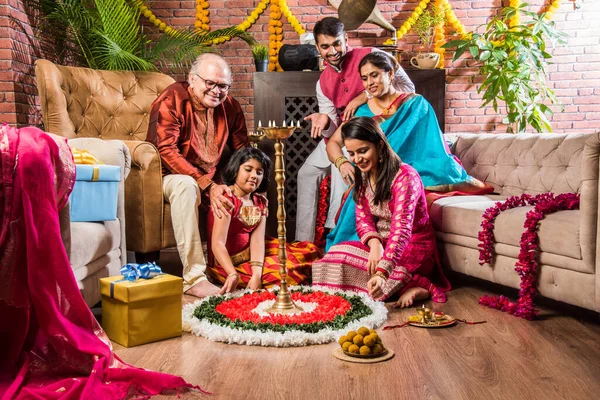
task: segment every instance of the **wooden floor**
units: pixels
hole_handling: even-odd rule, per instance
[[[539,320],[531,322],[479,306],[476,301],[481,294],[494,292],[467,281],[452,291],[446,304],[434,304],[433,308],[459,318],[470,320],[487,320],[487,324],[475,325],[460,324],[446,329],[426,329],[407,327],[386,331],[378,330],[385,345],[395,351],[395,357],[388,362],[366,365],[343,362],[330,355],[337,344],[292,348],[265,348],[217,343],[185,333],[179,338],[127,349],[115,344],[116,353],[125,361],[136,366],[179,375],[188,381],[214,393],[213,399],[425,399],[591,399],[600,397],[600,325],[597,313],[582,313],[577,309],[543,306]],[[389,313],[388,324],[398,324],[414,313],[414,309],[393,310]],[[199,393],[184,394],[181,398],[204,398]],[[176,398],[176,396],[159,396],[156,398]]]

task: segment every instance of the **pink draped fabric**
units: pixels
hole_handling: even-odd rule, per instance
[[[0,276],[0,398],[5,399],[119,399],[134,395],[147,396],[171,389],[200,389],[189,384],[179,377],[133,367],[122,362],[112,351],[110,341],[97,322],[81,296],[61,239],[58,212],[65,204],[74,184],[75,172],[72,156],[65,139],[45,133],[37,128],[24,128],[19,130],[3,125],[0,129]]]

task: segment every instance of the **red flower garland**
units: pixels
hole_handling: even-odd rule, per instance
[[[483,216],[482,229],[479,233],[478,237],[480,241],[480,264],[491,263],[493,247],[493,223],[500,212],[509,209],[529,204],[535,207],[526,214],[524,226],[525,230],[521,237],[520,244],[520,250],[517,263],[515,265],[515,270],[521,278],[519,297],[516,303],[503,296],[496,297],[484,295],[479,300],[480,304],[503,311],[516,316],[530,320],[534,319],[538,312],[534,307],[534,298],[536,294],[537,262],[535,258],[539,247],[537,230],[539,222],[548,214],[561,210],[573,210],[579,208],[580,198],[578,194],[567,193],[556,196],[552,193],[545,193],[533,197],[527,194],[509,197],[503,204],[499,202],[485,211]]]
[[[331,175],[327,175],[321,182],[319,188],[319,198],[317,208],[317,213],[314,242],[317,247],[324,248],[326,244],[325,225],[329,208],[329,201],[331,185]]]
[[[218,305],[215,310],[229,319],[233,321],[237,320],[258,323],[264,323],[285,325],[292,324],[302,324],[318,322],[329,322],[339,315],[345,315],[352,306],[347,300],[339,296],[317,291],[309,293],[292,292],[291,296],[294,301],[311,302],[319,304],[312,312],[306,312],[299,314],[290,315],[282,314],[274,314],[266,316],[262,316],[252,311],[261,303],[268,300],[275,300],[275,293],[268,291],[261,292],[256,292],[237,298],[225,301]]]

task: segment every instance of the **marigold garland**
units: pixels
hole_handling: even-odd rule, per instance
[[[482,224],[483,229],[479,234],[480,264],[491,262],[493,247],[493,222],[501,211],[529,204],[535,207],[526,214],[524,226],[525,230],[520,239],[520,250],[515,268],[521,280],[518,302],[512,302],[504,296],[497,297],[484,295],[479,300],[480,304],[503,311],[522,318],[530,320],[534,319],[538,313],[534,306],[534,299],[537,292],[536,284],[538,265],[536,259],[537,252],[539,248],[537,228],[539,223],[546,215],[557,211],[579,209],[580,195],[573,193],[560,194],[556,196],[552,193],[545,193],[535,196],[526,194],[510,197],[504,202],[489,208],[484,212]]]
[[[409,32],[412,26],[425,10],[430,2],[432,0],[422,0],[415,9],[412,14],[403,24],[397,31],[396,36],[398,40],[402,38],[407,32]]]
[[[262,0],[244,21],[237,26],[239,30],[246,31],[255,23],[270,3],[269,38],[269,71],[283,71],[278,62],[278,52],[282,45],[283,31],[281,17],[284,16],[298,35],[302,35],[306,32],[298,20],[291,12],[285,0]],[[448,0],[434,0],[437,7],[442,7],[445,11],[446,20],[437,26],[434,31],[435,45],[434,51],[440,55],[439,68],[443,68],[445,51],[441,47],[444,43],[446,21],[454,28],[459,35],[468,35],[464,26],[457,18]],[[145,0],[134,0],[134,5],[138,7],[143,15],[162,32],[172,36],[178,34],[178,30],[174,29],[155,16],[145,4]],[[196,16],[195,26],[197,30],[206,32],[210,30],[209,21],[210,10],[209,12],[210,3],[205,0],[195,0]],[[396,34],[397,39],[401,39],[404,35],[410,31],[413,25],[422,14],[432,0],[421,0],[409,18],[401,25]],[[561,0],[552,0],[545,11],[545,19],[550,20],[561,5]],[[520,17],[518,13],[508,21],[511,27],[520,24]],[[229,41],[232,37],[224,36],[213,39],[213,44],[219,44]],[[510,0],[510,6],[516,8],[521,4],[521,0]]]
[[[202,0],[196,0],[196,19],[195,26],[197,30],[204,31],[209,31],[209,11],[208,9],[210,5],[208,1]]]
[[[442,47],[445,43],[445,20],[443,19],[435,26],[434,33],[434,52],[439,55],[438,69],[444,69],[444,57],[445,51]],[[435,0],[435,9],[441,12],[445,8],[444,4],[444,0]]]

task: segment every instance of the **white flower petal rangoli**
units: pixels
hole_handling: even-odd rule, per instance
[[[275,299],[277,287],[267,291],[254,292],[246,290],[223,296],[212,296],[183,306],[183,328],[187,331],[214,341],[239,344],[284,347],[327,343],[335,340],[349,330],[364,326],[374,329],[382,325],[387,320],[387,310],[383,303],[375,301],[364,294],[319,287],[296,286],[290,289],[293,300],[305,310],[301,313],[293,314],[267,314],[266,309],[272,305]]]

